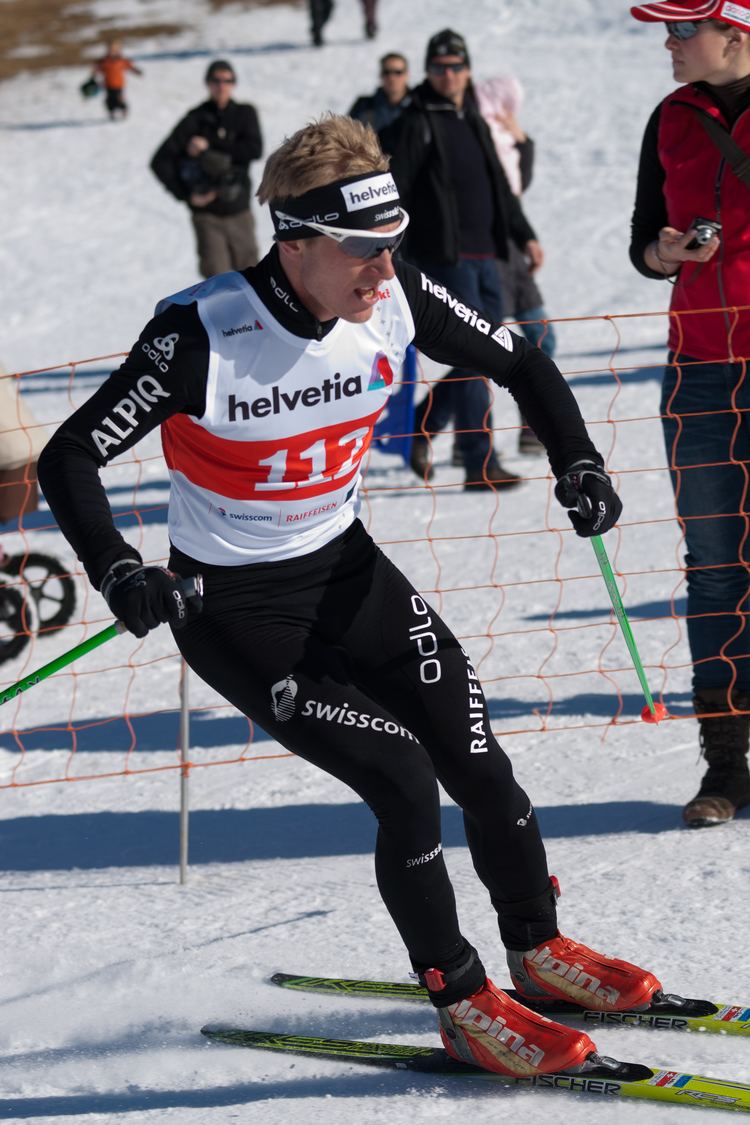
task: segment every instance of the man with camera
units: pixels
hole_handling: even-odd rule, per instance
[[[235,102],[232,97],[237,78],[231,64],[223,60],[215,60],[208,67],[205,78],[209,94],[208,100],[189,111],[155,153],[150,165],[153,172],[172,195],[189,206],[196,237],[200,273],[205,278],[231,270],[240,270],[256,264],[259,258],[250,203],[249,163],[262,156],[262,139],[257,113],[253,105]]]
[[[738,809],[750,803],[750,774],[747,761],[750,727],[750,537],[748,533],[748,463],[750,459],[750,388],[746,367],[750,345],[750,0],[670,0],[631,7],[635,19],[663,24],[677,89],[660,103],[647,124],[641,152],[630,250],[632,263],[645,276],[674,282],[670,310],[669,361],[664,374],[661,409],[669,466],[687,551],[687,628],[693,666],[694,708],[699,721],[701,749],[709,766],[696,796],[683,808],[683,819],[689,827],[713,826],[731,820]]]

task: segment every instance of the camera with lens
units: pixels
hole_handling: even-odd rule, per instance
[[[713,237],[720,234],[722,227],[721,223],[701,217],[696,217],[690,225],[695,230],[695,234],[689,243],[686,244],[685,249],[689,250],[693,250],[710,242]]]
[[[242,189],[238,174],[233,166],[230,154],[208,148],[197,157],[183,159],[180,164],[180,177],[184,184],[193,192],[216,191],[219,202],[231,204],[240,194]]]

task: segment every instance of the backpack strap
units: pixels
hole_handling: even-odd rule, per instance
[[[733,174],[750,188],[750,155],[734,139],[731,135],[714,117],[697,107],[692,105],[688,106],[696,115],[710,138],[728,162]]]

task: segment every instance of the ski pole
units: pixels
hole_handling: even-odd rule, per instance
[[[0,706],[40,683],[63,668],[117,636],[127,631],[126,626],[120,621],[115,621],[104,629],[18,681],[0,693]],[[181,581],[182,594],[188,601],[193,598],[200,598],[202,593],[202,580],[201,575]]]
[[[124,625],[121,621],[116,621],[92,637],[82,642],[57,658],[21,679],[0,693],[0,706],[10,701],[84,655],[115,637],[126,630]]]
[[[629,651],[647,704],[641,712],[642,721],[657,723],[667,716],[666,708],[663,703],[654,702],[651,694],[635,640],[617,585],[602,537],[598,535],[593,535],[591,541],[613,608]]]

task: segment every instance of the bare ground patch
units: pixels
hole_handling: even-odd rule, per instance
[[[96,53],[94,48],[100,48],[108,38],[122,38],[129,49],[140,40],[155,35],[170,36],[182,31],[184,25],[177,23],[148,23],[118,26],[116,19],[97,18],[85,0],[0,0],[0,40],[4,46],[0,60],[0,82],[21,73],[63,66],[88,66]],[[276,5],[286,0],[244,0],[244,9]],[[211,7],[218,9],[232,5],[237,6],[237,0],[210,0]]]

